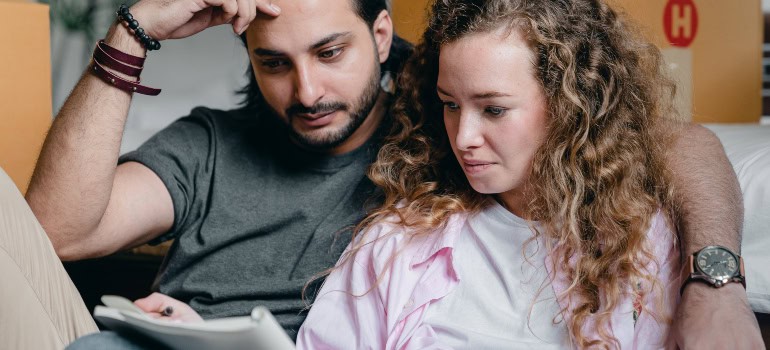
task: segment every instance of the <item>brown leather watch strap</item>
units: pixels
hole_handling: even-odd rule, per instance
[[[692,281],[691,276],[694,272],[694,256],[692,255],[687,256],[682,265],[680,273],[680,296],[682,295],[684,290],[688,283]]]

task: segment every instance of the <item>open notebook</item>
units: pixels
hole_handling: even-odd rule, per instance
[[[250,316],[224,318],[192,323],[185,323],[154,319],[147,315],[130,301],[122,297],[105,295],[101,299],[106,306],[97,306],[94,312],[94,318],[110,329],[129,337],[139,334],[157,341],[173,349],[183,349],[187,350],[208,349],[295,350],[295,345],[269,311],[263,307],[255,307]]]

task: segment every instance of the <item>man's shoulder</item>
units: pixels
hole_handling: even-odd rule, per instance
[[[214,125],[229,124],[255,124],[259,119],[258,114],[252,110],[242,108],[226,110],[210,108],[203,106],[199,106],[192,109],[189,115],[183,119],[187,118],[204,121],[207,123]]]
[[[177,120],[168,127],[171,129],[183,131],[197,130],[213,136],[218,139],[225,140],[237,139],[239,134],[245,137],[254,137],[259,131],[267,129],[259,126],[268,118],[263,118],[256,112],[245,108],[225,110],[200,106],[192,109],[188,115]]]

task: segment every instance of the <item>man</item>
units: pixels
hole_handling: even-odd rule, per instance
[[[231,23],[236,33],[245,33],[254,79],[249,108],[224,112],[201,108],[162,131],[137,150],[119,159],[117,152],[132,96],[86,72],[55,120],[45,144],[26,198],[62,261],[102,256],[147,242],[176,239],[157,278],[157,293],[137,303],[148,312],[157,312],[167,305],[190,306],[205,318],[247,314],[254,305],[267,305],[292,336],[303,320],[301,292],[309,277],[333,265],[346,243],[346,235],[336,236],[359,219],[372,190],[364,172],[390,122],[387,112],[390,99],[380,87],[381,67],[392,68],[392,25],[384,0],[275,0],[275,5],[263,0],[142,0],[129,10],[148,34],[158,40],[187,37],[216,24]],[[730,167],[714,136],[697,129],[680,140],[680,147],[692,149],[694,154],[672,153],[672,165],[680,175],[684,250],[690,253],[710,244],[722,244],[736,251],[739,246],[740,193]],[[44,344],[62,344],[96,329],[62,270],[39,246],[33,258],[58,266],[49,285],[31,284],[8,299],[53,292],[52,300],[7,306],[22,310],[40,309],[51,328],[38,333],[2,334],[2,339],[28,341],[32,349],[43,333],[59,339]],[[701,314],[715,312],[735,325],[738,344],[755,344],[759,333],[741,287],[729,286],[719,291],[693,284],[685,289],[682,321],[683,345],[698,333]],[[146,51],[122,24],[115,24],[106,36],[106,44],[141,57]],[[28,214],[23,219],[36,229],[13,233],[0,247],[22,251],[18,237],[43,233]],[[14,265],[23,276],[34,275],[38,264],[20,264],[21,257],[13,256],[0,267]],[[704,176],[700,170],[713,167],[714,158],[719,159],[720,175]],[[711,212],[706,204],[721,208]]]

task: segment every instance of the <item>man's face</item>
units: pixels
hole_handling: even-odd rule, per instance
[[[387,52],[383,54],[377,32],[373,35],[371,29],[354,11],[350,0],[278,0],[274,2],[283,9],[278,17],[260,16],[251,24],[247,32],[247,39],[251,62],[259,87],[269,107],[289,126],[296,141],[307,147],[322,150],[329,150],[344,144],[366,120],[379,95],[380,65],[387,57]]]

